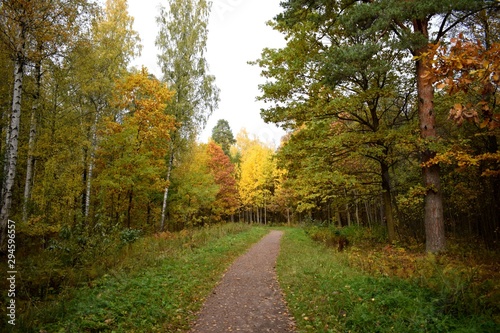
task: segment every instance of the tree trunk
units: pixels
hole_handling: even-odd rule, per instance
[[[364,201],[366,213],[368,225],[369,228],[373,227],[372,226],[371,209],[368,201]]]
[[[356,199],[355,204],[355,213],[356,221],[358,228],[360,225],[359,208],[359,199]]]
[[[41,81],[41,63],[37,62],[35,66],[36,88],[35,86],[34,100],[32,108],[32,112],[30,122],[27,163],[25,183],[23,201],[23,221],[26,222],[28,218],[28,210],[31,198],[31,192],[33,184],[33,177],[35,162],[34,152],[37,127],[37,118],[38,108],[40,103]]]
[[[172,148],[172,150],[169,159],[169,161],[167,175],[166,182],[167,180],[167,185],[164,191],[164,195],[163,199],[162,210],[160,225],[160,232],[164,232],[164,228],[166,213],[166,207],[168,198],[168,194],[169,190],[171,173],[173,166],[174,156],[174,152]]]
[[[17,56],[14,67],[14,81],[12,107],[9,130],[9,141],[7,146],[6,163],[6,173],[4,176],[4,180],[2,192],[3,193],[0,214],[0,249],[3,249],[5,244],[6,229],[8,222],[12,200],[18,155],[18,145],[20,125],[21,107],[22,88],[24,72],[24,62],[22,52],[24,49],[24,45],[23,45]]]
[[[335,210],[336,216],[336,217],[339,229],[340,228],[342,228],[342,224],[340,210],[338,206],[337,205],[335,206],[336,212]]]
[[[267,225],[267,207],[265,204],[264,209],[264,224]]]
[[[443,251],[446,243],[445,238],[444,221],[441,189],[440,184],[440,169],[439,165],[425,166],[422,166],[423,182],[426,189],[425,200],[425,216],[424,220],[426,239],[426,251],[433,253]],[[416,64],[417,83],[418,109],[420,132],[421,136],[425,143],[437,139],[435,115],[433,105],[434,92],[431,81],[427,77],[428,69],[430,65],[425,55],[428,49],[428,45],[417,50],[413,54],[418,57]],[[424,36],[428,37],[427,20],[415,20],[414,25],[415,32],[421,32]],[[422,163],[427,162],[435,156],[435,152],[427,148],[422,154]]]
[[[133,190],[132,188],[129,192],[128,200],[127,215],[127,228],[130,229],[131,227],[131,214],[133,198]]]
[[[392,200],[391,191],[389,170],[389,166],[385,163],[381,162],[382,181],[382,185],[383,193],[382,195],[384,211],[385,218],[388,234],[388,239],[391,244],[395,241],[395,230],[393,213],[392,206]]]
[[[86,185],[85,204],[84,216],[87,221],[90,209],[90,202],[91,192],[92,180],[94,164],[95,156],[95,152],[97,148],[97,127],[99,114],[99,110],[96,109],[96,112],[94,122],[91,128],[91,137],[90,158],[88,164],[87,181]]]

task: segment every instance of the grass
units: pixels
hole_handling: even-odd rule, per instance
[[[381,243],[379,234],[356,229],[343,229],[329,237],[324,230],[279,227],[285,232],[277,265],[279,281],[285,293],[289,307],[297,322],[299,332],[500,332],[499,318],[500,308],[498,275],[490,275],[497,265],[476,265],[478,259],[452,248],[448,255],[430,256],[398,246],[386,246]],[[88,267],[96,272],[85,272],[85,278],[72,277],[66,288],[45,298],[28,302],[18,313],[17,329],[21,332],[178,332],[187,331],[196,313],[227,267],[253,243],[259,240],[270,229],[239,224],[228,224],[194,230],[185,230],[179,233],[164,233],[142,238],[109,256],[97,258],[96,265]],[[339,235],[349,238],[350,246],[343,252],[338,252],[336,244]]]
[[[171,332],[187,330],[196,313],[227,267],[253,243],[259,240],[268,230],[263,228],[234,224],[229,224],[193,231],[185,231],[178,234],[165,233],[157,236],[144,238],[129,246],[125,251],[125,259],[103,276],[93,281],[83,288],[72,288],[60,294],[55,300],[34,306],[19,318],[18,329],[24,332]]]
[[[371,272],[358,265],[361,259],[352,256],[363,255],[359,250],[351,249],[341,253],[312,240],[303,229],[288,229],[282,241],[280,256],[278,260],[277,269],[280,283],[285,293],[290,310],[296,319],[299,332],[500,332],[500,325],[492,319],[492,313],[486,307],[470,310],[467,305],[461,303],[467,301],[466,297],[453,298],[463,290],[463,282],[434,273],[433,278],[404,278]],[[372,266],[377,266],[376,262],[373,258]]]

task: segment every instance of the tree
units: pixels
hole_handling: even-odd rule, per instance
[[[85,1],[64,1],[66,0],[27,2],[11,0],[1,2],[0,24],[1,28],[0,37],[3,47],[8,49],[14,65],[12,96],[12,106],[9,116],[10,124],[5,134],[7,145],[5,153],[5,165],[1,196],[0,227],[0,246],[3,246],[5,229],[9,217],[13,194],[13,188],[16,172],[18,156],[21,112],[21,101],[23,92],[23,80],[27,65],[31,63],[39,64],[44,57],[55,54],[58,49],[64,45],[78,29],[79,24],[78,20],[81,16],[82,8],[88,5]]]
[[[211,214],[217,199],[217,195],[220,189],[215,180],[209,166],[210,157],[206,145],[194,143],[192,148],[177,161],[178,167],[173,170],[172,175],[172,197],[169,203],[169,214],[173,220],[177,225],[177,229],[188,227],[204,225],[211,222]]]
[[[230,148],[236,141],[234,137],[228,122],[224,119],[220,119],[212,130],[212,139],[218,144],[219,144],[223,151],[227,156],[230,156]]]
[[[266,223],[267,204],[269,204],[274,185],[275,165],[273,158],[273,151],[257,140],[253,140],[250,147],[242,153],[242,159],[240,167],[240,176],[238,184],[239,194],[241,198],[241,202],[249,216],[248,220],[253,221],[262,222]]]
[[[80,110],[85,120],[82,124],[87,132],[88,147],[84,147],[85,154],[84,158],[85,168],[82,177],[86,187],[82,200],[83,215],[88,219],[90,212],[92,183],[96,150],[98,146],[98,139],[97,132],[100,119],[110,112],[117,112],[110,107],[110,102],[116,80],[120,78],[127,73],[127,68],[132,58],[140,53],[139,38],[137,33],[132,29],[133,19],[127,12],[127,0],[107,0],[103,13],[92,25],[90,33],[90,42],[81,41],[75,49],[71,60],[77,69],[74,75],[77,95],[74,100],[75,107]]]
[[[209,158],[208,165],[210,171],[214,178],[215,183],[219,186],[219,190],[216,196],[216,201],[213,206],[213,213],[215,218],[218,219],[229,216],[232,218],[239,206],[239,200],[237,184],[235,177],[235,168],[230,159],[220,146],[213,141],[210,141],[207,145],[207,150]]]
[[[398,162],[399,147],[406,133],[396,134],[399,129],[410,121],[413,115],[411,107],[413,82],[408,77],[409,65],[404,52],[383,47],[384,41],[371,35],[353,36],[343,32],[339,21],[331,22],[326,25],[312,23],[308,25],[289,26],[289,21],[278,19],[273,24],[276,29],[286,34],[288,42],[286,48],[279,50],[264,50],[262,57],[257,63],[263,68],[263,75],[269,80],[261,88],[263,95],[259,98],[272,104],[261,112],[264,120],[280,123],[285,127],[295,130],[297,135],[285,144],[291,144],[287,158],[293,158],[292,149],[308,151],[303,158],[308,161],[323,164],[319,159],[323,158],[339,168],[341,159],[356,159],[358,165],[370,165],[368,170],[360,169],[342,170],[347,174],[356,175],[361,179],[363,174],[377,172],[371,164],[377,164],[385,217],[390,243],[395,240],[395,220],[393,216],[390,168]],[[320,168],[317,172],[332,172],[330,167]],[[307,173],[309,179],[315,179],[314,175]],[[305,170],[312,170],[304,163]],[[316,151],[317,156],[309,158]],[[358,161],[364,158],[370,161]]]
[[[165,113],[166,104],[172,98],[173,94],[166,86],[154,77],[150,77],[147,71],[143,68],[141,72],[131,74],[118,84],[114,93],[114,103],[117,108],[123,110],[117,121],[108,118],[104,135],[97,156],[98,166],[96,170],[97,176],[96,183],[101,189],[101,204],[111,218],[125,216],[127,228],[131,228],[131,217],[134,201],[136,206],[147,207],[155,193],[161,193],[166,184],[166,180],[161,177],[165,170],[165,162],[164,158],[168,151],[170,144],[170,134],[174,129],[174,122],[173,117]]]
[[[215,84],[215,77],[208,74],[208,66],[204,57],[208,32],[207,27],[210,11],[210,4],[205,0],[169,0],[168,7],[161,7],[160,14],[156,19],[160,30],[155,42],[160,51],[158,59],[163,75],[163,79],[176,94],[168,107],[169,113],[174,116],[178,124],[176,132],[172,136],[172,143],[168,158],[167,180],[169,180],[176,156],[187,146],[187,142],[193,141],[198,133],[205,125],[208,117],[217,106],[219,98],[219,91]],[[169,187],[165,187],[160,229],[164,228]]]
[[[439,165],[427,165],[426,162],[436,156],[432,146],[438,139],[433,102],[434,94],[432,85],[425,75],[430,70],[430,60],[428,56],[431,44],[440,41],[455,27],[473,13],[487,6],[498,5],[496,1],[475,1],[459,0],[437,1],[433,0],[411,1],[386,0],[380,1],[352,1],[348,2],[338,1],[327,2],[321,1],[290,0],[282,3],[285,12],[277,16],[277,20],[282,22],[292,30],[300,31],[301,27],[318,27],[310,38],[321,41],[325,33],[332,27],[337,27],[337,32],[353,38],[364,39],[370,37],[372,41],[380,41],[376,43],[368,43],[363,50],[362,44],[359,51],[363,51],[373,47],[407,50],[414,58],[416,67],[414,74],[416,78],[420,135],[424,144],[421,154],[423,164],[422,168],[423,182],[426,189],[425,201],[426,251],[431,252],[439,252],[445,248],[444,224],[442,198],[440,187]],[[431,21],[436,23],[436,33],[431,35],[429,31]],[[360,52],[358,58],[353,60],[363,62],[366,52]]]
[[[500,137],[500,111],[498,104],[500,81],[500,43],[487,36],[474,36],[466,37],[461,32],[456,38],[452,38],[451,45],[437,45],[433,50],[433,66],[429,74],[445,100],[450,100],[449,107],[449,117],[460,129],[460,137],[456,138],[447,150],[441,151],[432,159],[428,163],[432,165],[437,163],[457,165],[457,173],[466,174],[470,177],[475,174],[473,189],[481,191],[475,197],[482,196],[475,210],[479,210],[484,217],[481,226],[481,236],[494,242],[495,231],[500,224],[499,210],[500,204],[500,155],[498,141]],[[467,215],[473,209],[467,208]]]

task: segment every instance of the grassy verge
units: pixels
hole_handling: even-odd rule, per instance
[[[45,303],[32,308],[19,318],[18,328],[24,332],[170,332],[187,330],[196,313],[225,270],[236,257],[241,254],[253,243],[260,239],[268,231],[263,228],[251,228],[245,225],[230,224],[203,229],[193,232],[182,232],[178,234],[163,234],[156,237],[143,238],[126,249],[126,258],[102,277],[82,288],[67,290],[49,304]]]
[[[297,322],[299,332],[500,332],[500,327],[485,308],[483,312],[469,313],[450,311],[449,304],[449,290],[425,286],[420,280],[370,274],[358,266],[352,265],[349,258],[351,250],[341,253],[312,240],[302,229],[288,229],[283,239],[277,269],[280,283],[285,293],[289,307]]]

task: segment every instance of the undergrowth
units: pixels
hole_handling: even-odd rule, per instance
[[[491,298],[499,283],[492,279],[486,281],[477,288],[472,286],[473,276],[461,273],[457,266],[448,267],[441,257],[420,255],[419,262],[412,272],[400,267],[406,265],[405,261],[400,261],[400,254],[407,254],[399,247],[374,247],[376,243],[376,235],[362,235],[361,231],[345,229],[342,235],[350,235],[351,246],[344,253],[320,244],[311,238],[311,229],[307,233],[302,229],[288,229],[283,239],[277,267],[280,284],[284,290],[289,307],[297,322],[299,332],[500,332],[500,326],[498,320],[498,300]],[[362,249],[363,242],[367,242],[371,245]]]
[[[17,329],[23,332],[170,332],[187,329],[196,312],[201,306],[205,297],[213,288],[224,271],[235,258],[267,232],[264,228],[255,228],[241,224],[227,224],[193,230],[187,230],[176,233],[163,233],[150,237],[139,238],[136,242],[124,246],[115,259],[95,257],[96,262],[110,260],[114,265],[109,267],[103,275],[94,279],[85,278],[86,282],[78,287],[68,286],[54,296],[41,301],[26,302],[18,318]]]

